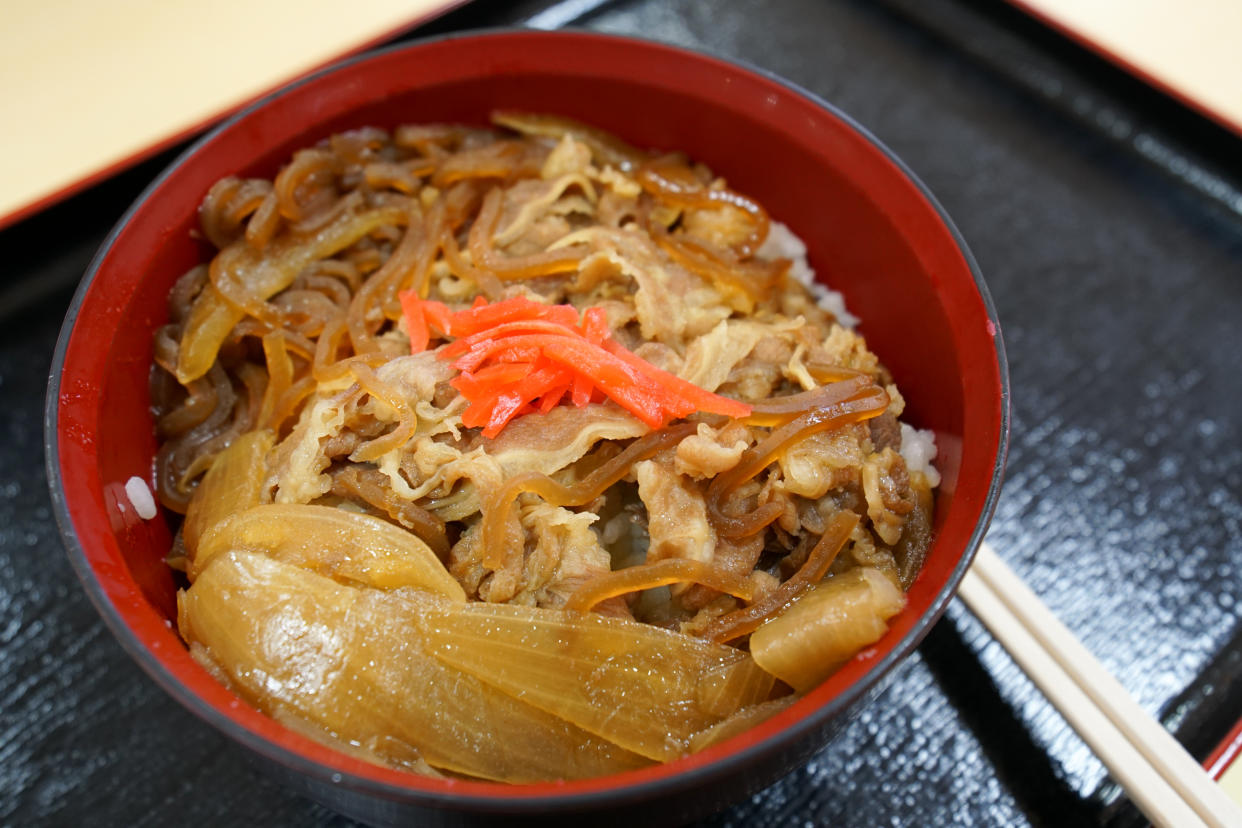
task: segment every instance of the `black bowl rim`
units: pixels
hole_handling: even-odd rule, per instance
[[[193,714],[256,753],[302,775],[371,796],[434,808],[461,810],[483,814],[550,814],[618,807],[708,785],[752,765],[777,756],[791,744],[847,710],[916,648],[947,608],[986,533],[999,497],[1008,449],[1010,425],[1010,381],[1000,323],[986,282],[965,240],[941,204],[905,162],[860,123],[834,105],[789,80],[745,61],[647,38],[617,35],[573,28],[552,31],[522,27],[478,29],[404,41],[341,60],[268,93],[221,122],[183,151],[147,186],[112,229],[90,263],[71,302],[54,351],[45,406],[45,463],[55,515],[69,558],[89,598],[123,648],[156,683]],[[359,63],[399,51],[455,40],[500,37],[534,33],[551,37],[587,37],[650,45],[716,60],[776,83],[822,108],[862,136],[899,169],[936,211],[970,270],[987,315],[995,330],[994,340],[1001,393],[999,429],[993,473],[978,520],[959,561],[931,605],[894,648],[842,693],[766,739],[704,765],[671,776],[577,793],[508,797],[500,785],[495,796],[408,788],[333,769],[273,743],[247,729],[204,702],[137,641],[91,570],[69,514],[59,465],[58,408],[60,382],[69,340],[87,293],[104,259],[143,203],[179,168],[224,130],[292,90]]]

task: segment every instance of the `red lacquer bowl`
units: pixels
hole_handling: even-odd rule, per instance
[[[644,821],[682,821],[724,805],[776,780],[821,747],[941,616],[985,531],[997,497],[1007,437],[1008,385],[999,327],[982,279],[958,233],[930,194],[892,153],[830,104],[761,71],[664,45],[595,34],[516,31],[438,39],[352,60],[278,92],[233,118],[192,147],[153,183],[117,225],[94,260],[75,298],[57,346],[47,405],[47,455],[53,499],[68,552],[91,598],[123,646],[162,687],[194,713],[262,757],[274,772],[310,796],[353,816],[379,824],[420,818],[449,823],[472,817],[625,819],[642,809]],[[120,490],[131,475],[150,479],[156,446],[147,385],[154,329],[164,321],[170,285],[207,252],[194,238],[197,205],[213,182],[228,174],[271,176],[293,151],[346,128],[414,122],[483,122],[494,107],[564,114],[612,130],[640,147],[685,150],[760,202],[808,243],[811,262],[864,321],[860,329],[896,378],[908,403],[906,420],[937,433],[943,482],[937,497],[934,543],[906,607],[884,638],[783,714],[701,754],[650,769],[586,781],[517,786],[423,778],[355,760],[294,733],[240,701],[194,662],[174,630],[175,582],[162,561],[172,539],[168,522],[137,518]]]

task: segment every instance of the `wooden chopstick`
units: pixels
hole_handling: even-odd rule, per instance
[[[960,587],[958,594],[1105,765],[1116,781],[1124,787],[1137,807],[1157,826],[1231,828],[1242,825],[1242,811],[1171,735],[1145,711],[1009,567],[984,542]]]

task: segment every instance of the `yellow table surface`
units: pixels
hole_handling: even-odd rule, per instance
[[[195,0],[45,0],[35,3],[4,3],[0,10],[0,226],[188,134],[276,86],[456,5],[452,0]],[[1096,44],[1242,133],[1242,62],[1237,44],[1242,37],[1242,0],[1015,0],[1016,4]]]
[[[356,51],[456,5],[440,0],[125,0],[43,0],[39,2],[6,2],[0,12],[0,225],[190,133],[269,90],[352,51]]]
[[[1242,134],[1242,0],[1014,0],[1015,4],[1088,41],[1147,76],[1152,81],[1189,102],[1234,131]]]

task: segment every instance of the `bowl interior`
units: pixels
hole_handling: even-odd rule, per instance
[[[520,32],[437,41],[388,52],[321,74],[237,116],[194,148],[158,180],[115,230],[84,282],[62,338],[49,406],[52,476],[69,550],[92,596],[124,644],[173,695],[257,749],[296,761],[415,791],[513,797],[567,794],[647,781],[735,756],[834,713],[912,647],[946,604],[991,511],[1005,439],[1006,391],[999,335],[984,290],[960,241],[934,202],[891,156],[847,119],[781,82],[722,61],[658,45],[596,35]],[[134,475],[150,480],[155,444],[147,385],[154,329],[166,319],[166,296],[174,280],[208,253],[195,239],[196,207],[212,182],[227,174],[271,176],[292,151],[345,128],[418,122],[484,122],[494,107],[566,114],[616,132],[638,146],[685,150],[755,198],[806,241],[812,265],[862,319],[861,332],[893,373],[908,403],[907,421],[937,433],[943,482],[937,497],[936,539],[908,604],[885,638],[784,715],[707,753],[615,783],[606,780],[518,790],[483,784],[430,782],[353,760],[303,739],[246,707],[191,661],[175,631],[175,584],[163,560],[172,536],[165,520],[142,521],[125,505],[124,482]]]

